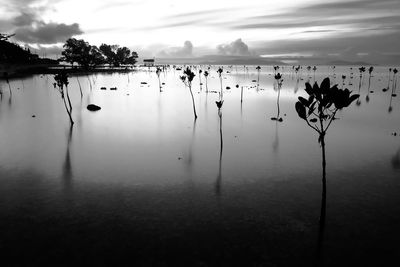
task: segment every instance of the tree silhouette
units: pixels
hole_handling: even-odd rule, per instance
[[[60,92],[64,105],[69,117],[70,121],[71,127],[73,126],[74,122],[72,118],[72,106],[71,101],[69,96],[68,87],[69,82],[68,81],[68,74],[65,72],[60,72],[54,76],[54,79],[56,83],[55,85],[58,87],[58,91]],[[66,95],[67,100],[66,102],[65,96]],[[65,92],[64,90],[65,87]]]
[[[202,71],[200,68],[199,73],[199,81],[200,91],[202,91],[202,86],[201,77]]]
[[[295,107],[299,117],[305,121],[307,125],[318,133],[318,143],[320,143],[322,150],[322,190],[321,209],[319,225],[318,253],[322,258],[322,247],[326,213],[326,164],[325,137],[327,132],[332,123],[336,118],[337,111],[346,108],[354,101],[359,98],[358,94],[351,95],[351,91],[347,89],[338,89],[337,84],[330,88],[330,82],[329,78],[325,78],[319,86],[316,82],[312,87],[309,83],[305,83],[305,90],[309,97],[306,99],[300,96],[298,102],[296,102]]]
[[[184,74],[183,76],[180,76],[181,79],[184,84],[189,88],[192,100],[193,109],[195,120],[197,119],[197,115],[196,110],[194,98],[192,91],[192,87],[191,89],[193,78],[194,80],[195,75],[188,66],[185,71],[184,69],[183,75]]]

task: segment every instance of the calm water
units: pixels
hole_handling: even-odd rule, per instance
[[[222,121],[223,150],[220,162],[220,135],[215,92],[205,93],[205,78],[201,91],[197,74],[192,84],[199,118],[194,125],[190,93],[180,80],[181,71],[170,70],[160,76],[165,85],[159,93],[157,75],[144,69],[128,74],[104,74],[69,77],[75,124],[72,130],[59,93],[54,89],[52,76],[35,76],[10,82],[13,91],[11,99],[7,85],[2,80],[3,95],[0,106],[0,248],[16,266],[52,264],[121,265],[126,261],[131,266],[287,266],[312,265],[315,260],[321,192],[321,150],[317,142],[317,135],[297,116],[294,106],[298,96],[305,96],[304,83],[314,75],[304,70],[298,84],[289,67],[285,67],[280,106],[284,121],[280,124],[269,119],[277,114],[276,102],[277,92],[273,90],[273,74],[270,66],[262,66],[259,89],[256,88],[257,73],[253,65],[246,71],[242,67],[225,68],[223,85],[233,89],[225,90]],[[400,109],[399,97],[390,99],[390,92],[381,92],[388,84],[388,67],[376,67],[373,74],[367,103],[368,73],[364,73],[360,93],[361,105],[353,105],[341,113],[330,129],[326,138],[328,192],[324,255],[326,266],[351,265],[378,265],[389,260],[397,260],[400,252],[400,138],[391,134],[399,131]],[[336,80],[330,67],[320,67],[315,74],[318,81],[329,75],[342,87],[341,74],[347,75],[346,87],[357,92],[359,87],[359,67],[354,67],[354,78],[350,80],[350,67],[335,68]],[[218,92],[221,85],[214,67],[208,79],[209,90]],[[85,108],[90,102],[103,108],[97,112],[90,112]],[[240,102],[240,90],[235,85],[244,86],[242,106]],[[80,97],[77,77],[82,86],[84,97]]]

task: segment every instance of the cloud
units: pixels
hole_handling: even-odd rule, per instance
[[[217,48],[218,54],[223,55],[234,55],[243,56],[248,55],[250,54],[249,50],[248,45],[243,42],[240,38],[229,44],[221,44],[217,46]]]
[[[48,10],[52,9],[49,0],[6,0],[4,5],[6,12],[12,16],[7,20],[0,20],[0,29],[2,32],[15,33],[13,40],[23,42],[30,44],[54,44],[62,42],[75,35],[83,34],[83,32],[77,23],[68,24],[53,22],[45,22],[42,18]],[[53,4],[59,0],[50,2]]]
[[[185,41],[183,47],[171,47],[164,50],[163,50],[156,55],[159,57],[174,57],[178,58],[185,57],[189,57],[193,56],[193,46],[192,42],[188,41]]]
[[[38,22],[37,25],[23,27],[19,28],[15,31],[15,35],[14,39],[20,41],[32,44],[53,44],[61,42],[65,42],[69,38],[75,35],[78,35],[83,33],[79,26],[79,24],[75,23],[69,25],[62,23],[60,24],[51,22],[51,23]]]

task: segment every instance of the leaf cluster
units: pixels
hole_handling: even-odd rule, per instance
[[[324,135],[328,129],[331,123],[334,119],[337,111],[347,107],[354,101],[359,98],[359,94],[353,94],[347,89],[339,89],[337,85],[330,87],[330,82],[329,78],[325,78],[320,85],[319,87],[316,81],[312,87],[307,81],[305,90],[308,95],[308,98],[299,97],[295,105],[295,107],[299,117],[305,120],[307,124],[321,135]]]

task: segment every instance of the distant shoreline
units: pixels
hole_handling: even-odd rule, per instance
[[[61,71],[66,71],[69,73],[83,74],[88,73],[122,73],[131,72],[136,70],[135,66],[109,67],[103,66],[89,69],[85,69],[77,66],[72,66],[52,64],[0,64],[0,79],[5,79],[4,73],[7,72],[9,78],[19,78],[37,74],[55,74]]]

